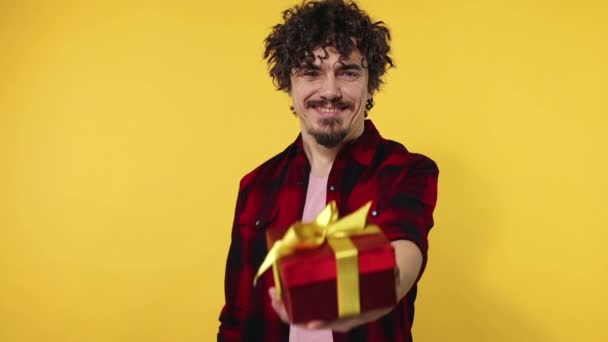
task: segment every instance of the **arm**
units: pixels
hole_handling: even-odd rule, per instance
[[[395,252],[397,268],[396,285],[397,301],[399,302],[410,290],[415,283],[419,275],[422,268],[423,258],[421,251],[414,243],[408,240],[398,240],[392,242]]]
[[[422,266],[423,259],[421,251],[413,242],[406,240],[399,240],[391,242],[395,250],[397,270],[395,285],[398,302],[409,292],[418,277]],[[306,324],[306,328],[313,329],[329,329],[340,332],[345,332],[357,326],[371,322],[376,320],[391,312],[393,308],[387,308],[378,310],[370,311],[353,318],[340,319],[332,322],[313,321]],[[288,323],[287,313],[283,303],[277,296],[274,288],[271,288],[269,293],[273,307],[283,321]]]
[[[381,227],[395,249],[397,272],[395,284],[398,301],[401,301],[420,277],[426,264],[427,240],[428,232],[433,225],[433,213],[437,196],[437,189],[438,169],[433,161],[425,157],[419,156],[409,170],[389,184],[386,198],[381,199],[388,204],[379,216],[378,221],[373,223]],[[313,321],[306,324],[306,328],[317,329],[331,329],[336,331],[345,332],[357,326],[374,321],[391,312],[393,308],[367,312],[355,317],[342,319],[330,322]],[[287,322],[287,317],[283,304],[276,296],[272,288],[270,293],[272,305],[283,320]]]
[[[242,341],[241,330],[242,325],[245,319],[245,309],[239,294],[243,291],[239,288],[244,284],[242,280],[244,271],[243,268],[244,262],[242,255],[242,248],[243,240],[238,229],[237,220],[242,209],[244,200],[244,196],[242,190],[243,181],[241,181],[235,212],[231,235],[231,243],[229,249],[226,266],[224,285],[225,289],[225,304],[222,309],[219,318],[220,324],[217,336],[217,340],[222,342],[235,341]]]
[[[236,299],[239,284],[238,279],[239,267],[238,269],[236,258],[235,245],[234,240],[229,249],[225,278],[225,304],[222,309],[219,317],[220,323],[219,330],[217,336],[219,341],[223,342],[234,341],[242,341],[241,330],[241,326],[244,319],[243,309],[239,306]]]

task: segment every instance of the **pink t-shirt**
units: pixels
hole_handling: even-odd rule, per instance
[[[326,205],[326,192],[328,177],[324,177],[314,176],[310,174],[309,181],[302,219],[302,222],[307,223],[313,221],[318,214],[323,210]],[[332,331],[330,330],[312,330],[301,328],[291,324],[289,340],[291,342],[333,342]]]

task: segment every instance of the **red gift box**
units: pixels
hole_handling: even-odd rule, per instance
[[[338,301],[336,256],[331,246],[326,242],[317,248],[298,250],[291,254],[283,256],[277,261],[277,267],[281,280],[281,296],[286,308],[291,323],[303,323],[315,320],[329,321],[341,318],[339,314]],[[360,313],[372,310],[391,307],[396,304],[395,276],[395,256],[393,247],[385,236],[380,232],[376,234],[350,236],[349,238],[358,250],[359,295]],[[267,240],[269,248],[282,237],[282,232],[275,230],[268,230]]]

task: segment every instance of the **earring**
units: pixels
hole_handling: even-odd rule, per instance
[[[367,117],[370,110],[374,107],[375,103],[374,102],[373,97],[369,99],[368,99],[365,106],[364,117]]]
[[[297,114],[294,108],[294,106],[290,106],[290,108],[289,106],[290,110],[294,116],[297,116]]]

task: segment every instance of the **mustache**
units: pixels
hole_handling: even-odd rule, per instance
[[[318,106],[325,106],[330,105],[334,107],[343,109],[348,108],[352,108],[353,104],[348,102],[345,102],[340,99],[335,99],[333,100],[310,100],[305,103],[306,107],[306,108],[310,108]]]

